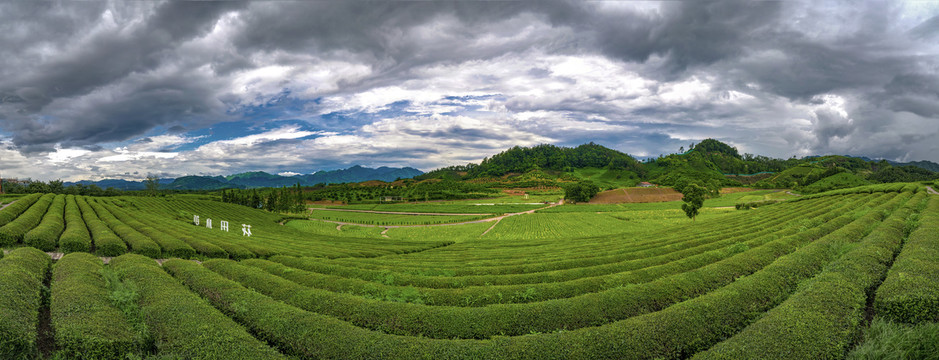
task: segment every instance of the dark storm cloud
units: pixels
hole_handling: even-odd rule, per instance
[[[220,14],[235,7],[239,3],[167,2],[158,5],[152,12],[146,11],[141,24],[134,24],[135,11],[128,11],[120,30],[93,32],[89,39],[81,39],[81,35],[63,33],[69,26],[39,34],[26,34],[19,42],[59,41],[61,36],[77,36],[78,46],[63,45],[67,50],[54,54],[50,60],[23,67],[21,73],[12,75],[0,83],[0,94],[15,101],[0,102],[0,111],[9,119],[3,123],[5,129],[14,133],[13,141],[25,151],[44,151],[59,142],[70,145],[80,145],[123,140],[143,133],[155,126],[210,112],[217,105],[210,94],[216,92],[206,80],[175,74],[145,79],[145,74],[176,61],[174,51],[179,44],[209,30]],[[114,17],[121,11],[100,8],[96,4],[73,3],[55,6],[67,7],[74,17],[66,24],[93,23],[103,17]],[[41,2],[17,3],[21,8],[11,13],[3,12],[7,16],[26,13],[38,14],[41,22],[55,26],[58,12],[46,17],[41,15],[51,5]],[[119,86],[126,82],[133,83],[118,90],[120,94],[107,94],[108,87]],[[89,26],[71,26],[88,32]],[[64,107],[56,106],[56,100],[67,103]],[[104,93],[95,98],[95,92]]]
[[[661,13],[646,15],[633,13],[601,15],[598,24],[590,20],[598,14],[588,13],[586,18],[577,20],[580,24],[595,32],[597,44],[602,52],[608,55],[629,61],[644,62],[655,54],[666,59],[666,69],[673,72],[682,71],[691,66],[712,64],[724,59],[737,57],[746,50],[747,45],[764,36],[764,32],[771,31],[780,14],[781,2],[699,1],[665,2]]]
[[[353,105],[347,97],[387,86],[433,93],[434,88],[408,88],[404,83],[457,75],[466,64],[536,62],[548,57],[600,57],[648,82],[640,92],[594,91],[583,77],[553,74],[550,63],[521,65],[514,74],[475,72],[473,92],[501,95],[490,100],[507,112],[492,124],[523,112],[549,112],[551,116],[518,126],[525,134],[451,124],[413,128],[402,125],[381,137],[410,136],[446,146],[470,138],[475,149],[548,137],[566,145],[596,139],[634,151],[650,152],[693,138],[720,134],[759,151],[766,129],[786,129],[769,149],[791,151],[862,151],[871,156],[928,156],[930,135],[939,116],[939,78],[935,40],[939,38],[939,15],[899,16],[903,4],[891,2],[671,1],[658,3],[557,1],[482,2],[470,1],[424,2],[356,1],[164,2],[22,2],[0,3],[0,112],[0,128],[22,153],[48,152],[57,147],[100,149],[100,144],[125,141],[159,130],[180,135],[224,121],[298,118],[328,102],[332,107],[310,120],[320,130],[349,134],[382,120],[409,117],[403,121],[426,121],[424,104],[451,108],[442,114],[470,116],[485,112],[483,102],[447,102],[443,90],[440,99],[391,98],[388,104]],[[507,85],[513,77],[533,88],[545,82],[576,89],[553,98],[529,96]],[[676,91],[672,100],[662,100],[663,92],[684,81],[705,83],[709,96]],[[298,80],[309,74],[345,72],[353,75]],[[584,129],[564,127],[564,118],[579,122]],[[922,128],[923,139],[909,132],[910,123]],[[735,103],[734,91],[756,99]],[[877,143],[866,141],[872,136],[888,139]],[[218,38],[199,42],[210,33]]]

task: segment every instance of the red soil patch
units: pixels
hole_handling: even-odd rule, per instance
[[[631,203],[644,203],[655,202],[676,201],[682,199],[682,194],[671,188],[663,187],[652,187],[646,188],[632,187],[634,188],[616,189],[602,192],[596,195],[589,203],[594,204]]]

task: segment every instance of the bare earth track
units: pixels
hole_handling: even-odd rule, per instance
[[[931,187],[930,186],[926,186],[927,192],[930,194],[935,195],[939,195],[939,192],[938,192]]]
[[[16,202],[17,201],[13,201],[9,203],[4,205],[0,206],[0,211],[2,211],[2,210]]]

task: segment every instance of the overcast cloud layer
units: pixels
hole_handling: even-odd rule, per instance
[[[643,158],[676,151],[709,136],[729,143],[744,152],[780,157],[820,154],[852,154],[903,161],[939,159],[939,2],[782,2],[422,2],[309,1],[207,2],[15,2],[0,2],[0,170],[0,175],[65,180],[233,173],[256,170],[305,173],[360,164],[368,166],[413,166],[424,170],[476,161],[515,145],[599,143]]]

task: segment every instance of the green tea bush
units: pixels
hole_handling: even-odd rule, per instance
[[[90,252],[92,245],[91,236],[86,225],[74,195],[67,195],[64,214],[65,228],[59,239],[59,247],[61,251],[65,253],[80,252]]]
[[[89,202],[89,204],[103,222],[128,245],[131,252],[154,258],[159,258],[161,254],[160,246],[154,241],[120,221],[103,206],[95,202]]]
[[[196,238],[179,231],[175,225],[164,222],[161,217],[142,211],[127,211],[125,214],[145,225],[152,228],[157,228],[168,235],[175,237],[184,242],[194,249],[198,253],[210,258],[228,258],[229,254],[223,248],[205,240]],[[243,258],[251,258],[254,254],[244,249],[249,255]]]
[[[55,332],[56,345],[60,355],[72,359],[124,359],[129,354],[139,353],[141,344],[139,339],[121,311],[111,302],[106,279],[101,275],[104,268],[103,262],[96,256],[86,253],[71,253],[58,260],[53,269],[50,310],[52,326]]]
[[[52,259],[46,254],[37,249],[25,247],[14,250],[0,260],[0,358],[7,359],[29,359],[36,358],[38,354],[37,348],[39,313],[43,283]]]
[[[138,221],[123,210],[115,206],[104,205],[105,208],[120,221],[126,225],[157,243],[161,247],[163,256],[172,257],[176,257],[188,259],[194,256],[196,252],[193,248],[184,242],[163,232],[157,230]]]
[[[808,281],[791,297],[739,333],[705,352],[697,354],[695,359],[754,359],[775,358],[798,359],[842,359],[849,346],[858,338],[860,325],[864,319],[868,293],[879,284],[895,254],[900,249],[904,235],[905,220],[912,212],[913,205],[921,201],[926,194],[919,194],[908,202],[905,207],[895,211],[858,244],[814,278]]]
[[[64,216],[66,195],[57,195],[46,212],[39,225],[25,234],[23,242],[27,245],[45,251],[53,251],[57,246],[57,241],[64,230],[65,224]]]
[[[100,220],[96,213],[87,202],[85,197],[77,197],[76,201],[86,225],[91,235],[96,253],[102,256],[118,256],[127,252],[127,246],[104,222]]]
[[[137,284],[140,296],[139,305],[144,318],[155,339],[156,346],[161,356],[191,359],[285,359],[285,357],[264,343],[255,338],[242,327],[211,306],[204,300],[168,275],[153,259],[134,254],[126,254],[111,260],[111,267],[126,280],[130,280]],[[189,263],[185,260],[169,260],[167,264],[175,261]]]
[[[55,194],[45,194],[17,218],[0,227],[0,246],[8,246],[22,242],[26,233],[38,225],[39,225],[46,211],[52,203],[55,197]]]
[[[32,206],[43,194],[34,193],[20,198],[13,203],[9,205],[0,212],[0,226],[3,226],[17,218],[21,214]]]
[[[919,220],[919,227],[910,234],[907,242],[895,262],[883,284],[877,291],[874,305],[878,315],[894,321],[910,323],[935,322],[939,320],[939,198],[935,195],[930,195],[929,201]]]

